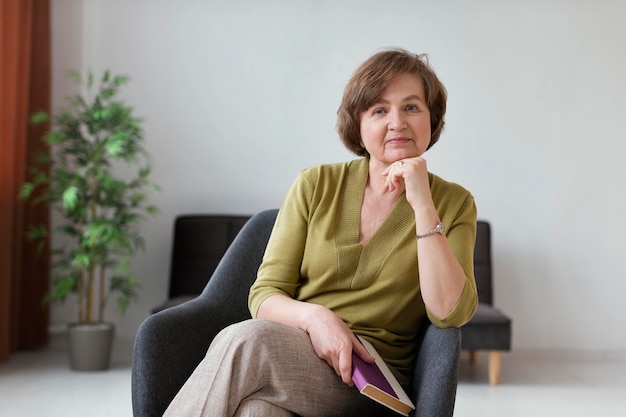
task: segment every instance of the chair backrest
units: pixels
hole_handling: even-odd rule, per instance
[[[176,218],[174,226],[174,237],[171,260],[169,298],[185,295],[196,295],[202,292],[222,257],[240,230],[251,216],[237,215],[181,215]]]
[[[475,276],[477,287],[479,302],[493,305],[492,272],[491,247],[491,237],[490,224],[486,221],[478,220],[477,225],[476,242],[474,252],[474,262]]]
[[[247,303],[249,290],[256,279],[257,271],[262,261],[266,247],[278,213],[278,209],[269,209],[255,214],[245,225],[227,250],[203,292],[201,297],[209,297],[216,306],[227,316],[229,321],[233,323],[250,318],[250,314]]]

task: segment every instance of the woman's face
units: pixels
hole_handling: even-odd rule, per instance
[[[419,156],[423,154],[429,145],[431,136],[430,119],[430,113],[427,105],[423,82],[420,77],[409,73],[398,75],[391,80],[383,92],[380,100],[361,114],[360,131],[364,146],[370,154],[370,163],[380,163],[385,167],[401,159]]]

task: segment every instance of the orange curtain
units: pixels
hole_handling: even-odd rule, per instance
[[[24,237],[29,224],[49,224],[49,207],[44,204],[34,206],[16,198],[22,183],[28,179],[27,166],[36,152],[47,151],[40,139],[48,127],[42,126],[34,127],[28,123],[28,116],[38,110],[50,111],[50,0],[0,0],[0,361],[6,360],[12,352],[47,344],[49,315],[48,308],[42,305],[42,299],[49,287],[49,256],[47,251],[37,255],[35,244]]]

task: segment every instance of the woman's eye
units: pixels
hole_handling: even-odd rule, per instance
[[[381,115],[385,113],[385,110],[380,108],[376,109],[374,109],[372,113],[374,115]]]
[[[417,105],[413,104],[410,104],[406,106],[406,109],[409,111],[418,111],[419,109]]]

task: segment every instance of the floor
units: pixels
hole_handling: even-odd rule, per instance
[[[111,362],[111,369],[105,372],[76,372],[69,369],[65,338],[63,334],[51,337],[50,344],[46,349],[19,352],[10,357],[8,362],[0,364],[0,417],[76,417],[81,416],[96,417],[113,416],[117,417],[132,416],[130,369],[132,353],[132,341],[115,340]]]
[[[455,411],[455,417],[520,417],[524,416],[543,417],[566,416],[570,417],[597,416],[626,416],[626,357],[600,358],[596,355],[582,355],[578,353],[554,352],[548,354],[544,352],[514,352],[503,354],[502,362],[501,383],[497,386],[490,386],[487,382],[487,353],[480,353],[476,364],[469,363],[469,356],[466,352],[462,358]]]
[[[577,354],[556,354],[517,352],[503,354],[501,385],[493,387],[487,383],[486,354],[479,353],[477,364],[470,364],[467,354],[462,356],[455,417],[548,416],[626,416],[626,361],[623,357],[603,358]],[[110,371],[93,373],[73,372],[68,369],[64,338],[55,335],[47,349],[17,353],[0,366],[0,414],[4,417],[77,417],[132,416],[130,371],[132,341],[116,340]]]

